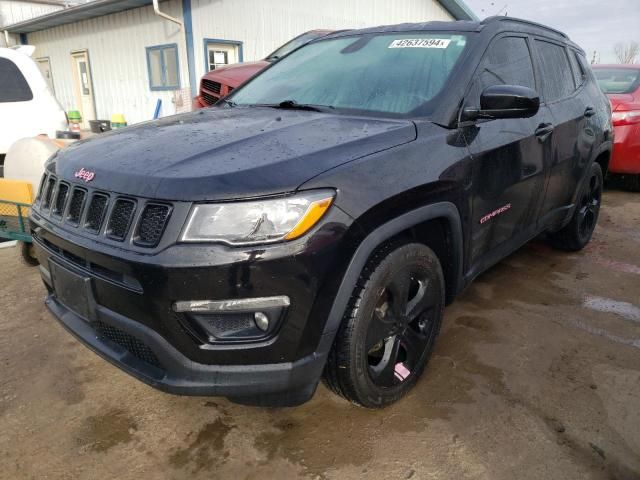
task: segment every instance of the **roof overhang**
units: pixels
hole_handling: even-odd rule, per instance
[[[2,29],[15,34],[29,33],[106,15],[140,7],[152,4],[152,0],[96,0],[57,11],[25,21],[4,27]],[[436,0],[457,20],[478,20],[478,18],[462,0]]]
[[[438,0],[439,3],[452,15],[455,20],[471,20],[475,21],[480,20],[466,4],[463,0]]]
[[[18,23],[1,28],[11,33],[30,33],[71,23],[111,14],[152,4],[152,0],[96,0],[40,16]]]

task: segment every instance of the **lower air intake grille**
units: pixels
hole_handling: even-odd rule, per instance
[[[133,213],[135,209],[135,204],[133,201],[124,199],[118,199],[115,203],[108,224],[106,234],[109,237],[121,241],[125,238],[128,232]]]
[[[108,198],[104,195],[98,194],[94,194],[90,202],[87,213],[85,224],[85,229],[92,232],[96,233],[99,231],[104,219]]]
[[[153,247],[157,245],[162,235],[170,214],[170,208],[166,205],[148,204],[145,208],[141,216],[134,242],[139,245],[149,247]]]
[[[152,350],[145,344],[133,336],[117,328],[99,321],[94,324],[98,338],[109,340],[121,346],[135,357],[142,361],[155,367],[162,368],[158,359]]]

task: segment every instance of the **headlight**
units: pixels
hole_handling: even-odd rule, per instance
[[[223,203],[197,204],[193,207],[181,238],[182,242],[219,242],[235,245],[268,243],[298,238],[306,233],[319,221],[329,208],[333,200],[335,194],[331,189],[305,192],[285,197]]]

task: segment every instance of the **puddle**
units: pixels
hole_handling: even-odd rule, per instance
[[[229,452],[224,450],[224,445],[225,439],[229,432],[235,427],[218,418],[215,421],[205,424],[187,446],[174,451],[169,458],[169,463],[176,468],[192,467],[191,471],[195,473],[204,469],[210,469],[225,463],[229,456]],[[187,441],[193,435],[190,432]]]
[[[585,295],[583,302],[584,307],[597,311],[605,313],[612,313],[631,321],[640,323],[640,308],[628,302],[618,301],[612,299],[589,295]]]
[[[77,440],[83,449],[87,449],[96,452],[104,452],[120,444],[125,444],[133,440],[133,435],[137,430],[137,424],[124,410],[118,409],[114,409],[103,415],[91,416],[87,417]]]
[[[635,265],[617,261],[604,258],[598,256],[596,260],[598,264],[623,273],[629,273],[636,274],[640,275],[640,267]]]
[[[630,346],[640,349],[640,339],[630,339],[618,336],[611,333],[604,329],[599,328],[591,326],[581,321],[572,319],[568,319],[567,322],[575,327],[594,335],[600,336],[612,341],[623,345]]]

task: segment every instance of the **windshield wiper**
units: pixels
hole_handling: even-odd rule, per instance
[[[235,107],[236,105],[234,102],[225,98],[221,98],[217,103],[225,103],[230,107]]]
[[[281,109],[302,110],[322,112],[328,109],[334,109],[335,107],[331,106],[308,104],[303,104],[299,103],[294,100],[285,100],[277,104],[270,104],[254,105],[257,106],[267,107]]]

